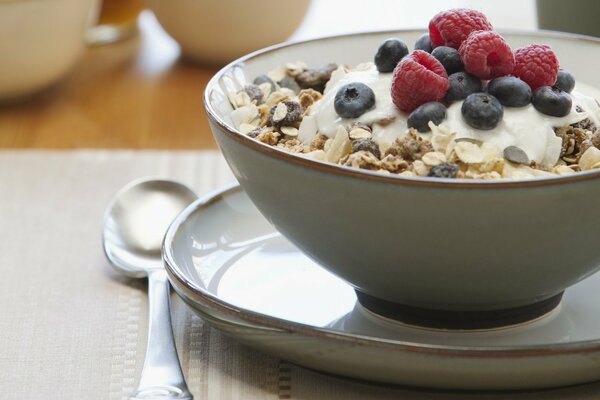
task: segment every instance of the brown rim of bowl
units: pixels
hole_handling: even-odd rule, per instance
[[[313,39],[286,42],[261,49],[239,58],[226,65],[215,74],[207,84],[203,96],[205,111],[211,121],[222,129],[231,138],[267,156],[291,163],[301,165],[322,172],[386,183],[402,185],[444,188],[486,188],[490,189],[535,187],[565,184],[596,179],[600,177],[600,169],[573,173],[574,174],[552,177],[542,177],[518,180],[511,179],[497,180],[453,179],[401,176],[397,174],[386,174],[309,159],[263,143],[249,137],[229,127],[212,106],[210,98],[213,89],[224,74],[236,66],[243,67],[245,62],[282,49],[301,45],[305,43],[310,43],[345,37],[352,37],[369,35],[400,35],[404,33],[424,33],[423,29],[407,29],[403,30],[393,30],[361,32],[348,34],[327,36]],[[505,34],[536,36],[542,38],[564,39],[600,45],[600,39],[584,35],[542,30],[537,31],[501,30]]]
[[[348,333],[343,333],[301,323],[289,321],[276,317],[270,317],[258,312],[235,306],[220,299],[194,283],[178,266],[175,260],[172,243],[182,225],[194,214],[198,212],[203,212],[206,208],[232,194],[243,190],[238,184],[233,184],[212,192],[200,198],[183,210],[170,225],[165,235],[162,247],[163,260],[170,281],[174,288],[183,292],[194,301],[201,303],[222,315],[226,315],[243,321],[247,323],[261,325],[258,329],[271,329],[290,334],[299,334],[313,337],[328,338],[349,342],[355,345],[370,345],[409,352],[449,356],[458,356],[476,358],[493,357],[497,358],[510,357],[536,357],[554,354],[574,354],[600,350],[600,339],[594,339],[569,343],[547,344],[526,347],[510,346],[485,346],[469,347],[453,345],[437,345],[380,338]]]

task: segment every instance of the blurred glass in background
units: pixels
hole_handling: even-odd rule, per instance
[[[600,24],[599,20],[600,10],[600,1],[596,0],[537,0],[537,8],[539,28],[542,29],[570,32],[600,37]]]
[[[137,19],[140,13],[145,8],[144,0],[103,0],[101,6],[99,18],[97,24],[87,32],[87,39],[90,44],[102,44],[111,43],[128,38],[138,33]]]

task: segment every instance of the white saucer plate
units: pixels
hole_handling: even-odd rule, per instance
[[[173,223],[166,235],[163,254],[171,282],[177,293],[207,322],[243,343],[307,367],[339,375],[385,383],[436,388],[505,390],[555,387],[600,380],[600,274],[596,274],[567,290],[560,306],[537,320],[516,326],[484,331],[444,331],[419,328],[379,317],[361,307],[351,286],[321,268],[278,233],[260,213],[240,188],[235,186],[199,200],[187,208]]]

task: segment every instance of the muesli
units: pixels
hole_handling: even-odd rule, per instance
[[[577,91],[573,75],[559,66],[559,61],[552,49],[545,44],[532,44],[513,50],[482,13],[468,9],[452,9],[438,14],[430,21],[428,33],[418,39],[411,53],[402,39],[390,38],[377,48],[372,61],[353,66],[330,64],[314,67],[295,61],[257,77],[239,92],[228,94],[233,108],[231,119],[236,129],[256,140],[308,158],[384,173],[442,178],[500,179],[504,178],[521,179],[568,174],[600,167],[600,108],[596,100]]]

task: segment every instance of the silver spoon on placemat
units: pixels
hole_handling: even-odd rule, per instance
[[[115,195],[104,216],[103,237],[104,250],[107,257],[115,268],[130,277],[141,278],[148,277],[149,315],[148,340],[145,359],[138,387],[130,399],[192,399],[183,375],[176,350],[172,330],[169,305],[169,297],[170,289],[166,272],[163,266],[161,254],[162,241],[169,225],[176,215],[197,198],[194,192],[185,186],[176,182],[165,180],[144,180],[132,182]]]

